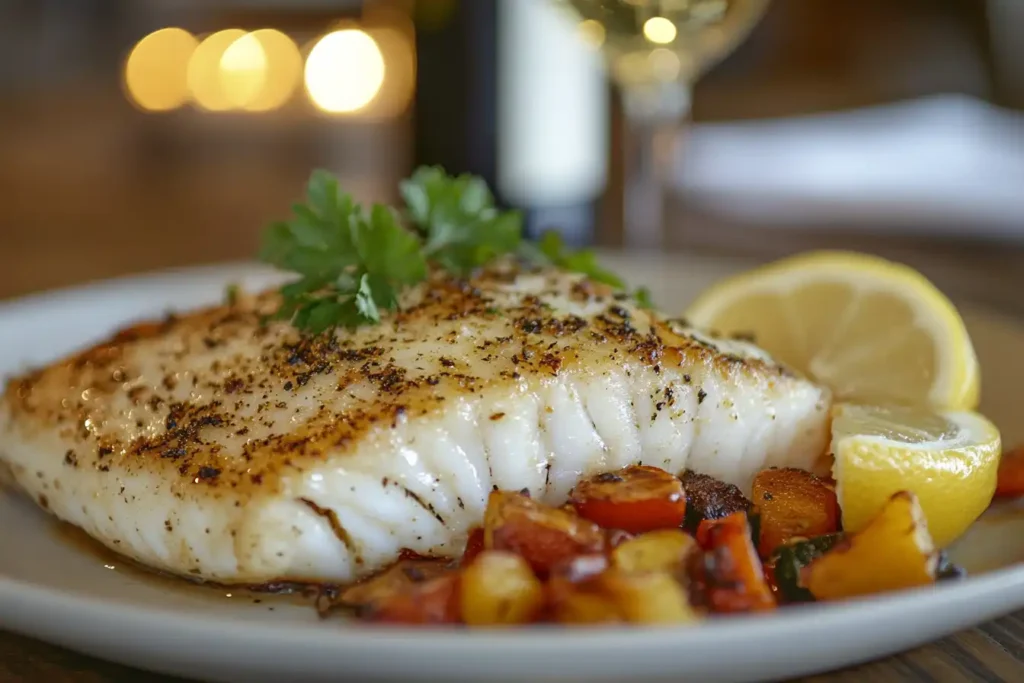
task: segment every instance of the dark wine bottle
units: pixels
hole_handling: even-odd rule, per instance
[[[527,233],[533,237],[547,230],[557,230],[569,244],[581,245],[593,241],[597,202],[606,184],[608,119],[607,86],[598,52],[582,39],[573,16],[551,0],[464,0],[452,4],[449,15],[433,27],[420,16],[417,43],[419,63],[416,108],[416,162],[442,165],[451,172],[470,172],[484,177],[495,190],[500,203],[523,211]]]

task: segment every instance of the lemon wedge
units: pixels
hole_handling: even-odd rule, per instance
[[[813,252],[782,260],[725,280],[703,293],[685,313],[691,324],[721,333],[753,335],[757,344],[781,361],[831,388],[838,400],[878,404],[926,406],[939,410],[971,410],[977,406],[979,394],[979,371],[976,355],[964,323],[952,303],[922,275],[911,268],[876,257],[848,252]]]
[[[994,494],[1001,447],[999,431],[987,419],[973,412],[931,412],[917,409],[840,404],[833,408],[832,441],[831,448],[834,458],[833,473],[845,531],[856,532],[868,526],[895,493],[908,490],[916,495],[927,520],[927,525],[937,546],[944,547],[961,535],[987,508]]]

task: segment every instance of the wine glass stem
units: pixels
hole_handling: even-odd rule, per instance
[[[623,87],[623,103],[626,125],[624,140],[625,169],[623,243],[626,248],[650,249],[663,246],[665,241],[665,207],[673,182],[673,172],[676,166],[677,145],[690,112],[690,91],[687,83],[669,82],[649,85],[628,85]]]

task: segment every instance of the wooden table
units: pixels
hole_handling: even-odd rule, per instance
[[[140,167],[125,157],[116,162],[65,164],[64,160],[88,154],[92,136],[76,136],[74,129],[64,129],[52,144],[58,151],[48,157],[37,144],[15,144],[24,134],[17,130],[0,143],[8,158],[0,167],[0,185],[5,188],[0,213],[0,299],[49,288],[150,269],[249,257],[255,247],[259,226],[269,217],[281,215],[301,188],[308,166],[246,163],[229,167],[214,161],[184,173]],[[867,238],[861,234],[830,231],[828,236],[774,231],[770,240],[750,240],[750,230],[735,226],[706,227],[710,219],[693,215],[680,223],[690,228],[673,239],[674,246],[711,252],[746,252],[753,259],[764,259],[802,248],[822,246],[861,248],[895,256],[923,270],[957,299],[978,301],[1024,317],[1024,248],[966,242],[938,243],[924,239]],[[1016,614],[916,650],[872,664],[806,680],[824,682],[1024,681],[1024,613]],[[167,683],[172,679],[115,666],[8,633],[0,632],[0,682],[107,683],[120,681]]]

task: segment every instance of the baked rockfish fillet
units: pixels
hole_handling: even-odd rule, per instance
[[[748,489],[755,473],[768,466],[811,467],[827,447],[829,396],[828,391],[785,370],[752,344],[704,336],[580,276],[555,270],[519,271],[506,267],[491,270],[466,284],[436,274],[404,295],[401,310],[376,326],[304,338],[288,322],[262,322],[279,300],[274,292],[124,330],[107,342],[11,381],[0,401],[0,464],[38,504],[123,555],[162,571],[216,582],[258,584],[281,581],[345,582],[362,577],[394,561],[403,548],[447,557],[461,554],[469,528],[480,523],[491,489],[526,490],[545,502],[562,503],[578,478],[640,462],[676,472],[689,468]]]

